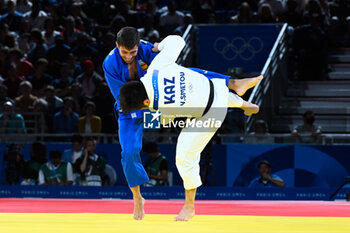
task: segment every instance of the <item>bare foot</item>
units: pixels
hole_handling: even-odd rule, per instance
[[[249,116],[253,114],[255,114],[259,112],[259,106],[251,103],[247,103],[248,106],[244,107],[245,112],[243,113],[248,116]]]
[[[174,218],[175,221],[187,221],[195,215],[195,211],[194,206],[184,205],[183,209],[180,211],[179,215]]]
[[[263,78],[263,76],[259,76],[254,78],[236,79],[232,79],[229,81],[233,80],[231,84],[230,86],[229,84],[230,89],[234,90],[237,94],[237,95],[242,96],[246,93],[247,90],[253,87],[259,83]]]
[[[137,220],[142,220],[144,218],[145,214],[144,207],[145,199],[143,198],[139,199],[134,199],[134,219]]]

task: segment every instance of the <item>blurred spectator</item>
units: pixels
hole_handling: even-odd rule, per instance
[[[74,104],[74,108],[75,112],[76,112],[81,115],[86,113],[83,112],[83,106],[85,105],[86,101],[85,97],[82,94],[82,85],[79,83],[73,83],[69,88],[70,92],[70,96],[73,98]]]
[[[38,184],[41,185],[72,185],[73,183],[73,171],[72,166],[69,162],[63,161],[62,160],[62,155],[61,151],[55,150],[54,150],[50,152],[50,161],[40,167],[38,180]]]
[[[248,3],[246,2],[244,2],[240,5],[239,12],[237,15],[231,17],[230,21],[233,23],[243,23],[241,24],[252,23],[253,21],[252,12],[250,7]]]
[[[23,175],[22,175],[24,179],[21,184],[24,185],[33,185],[37,183],[39,172],[41,166],[46,163],[47,150],[45,144],[41,142],[37,141],[33,143],[32,144],[30,148],[30,160],[25,162],[25,165],[23,171]]]
[[[77,113],[73,112],[73,105],[74,103],[72,98],[70,97],[65,97],[64,99],[63,108],[60,112],[56,113],[54,117],[53,128],[53,132],[56,133],[72,133],[77,132],[77,128],[79,115]]]
[[[38,117],[37,122],[37,126],[34,130],[38,133],[48,133],[50,121],[52,121],[52,119],[48,113],[48,104],[46,100],[42,98],[38,98],[38,99],[34,101],[33,106],[33,111],[37,113],[42,113],[42,115]]]
[[[22,14],[24,14],[30,11],[32,7],[32,5],[31,1],[27,0],[17,0],[16,3],[16,11]]]
[[[20,49],[23,54],[27,54],[30,48],[30,36],[31,28],[28,28],[24,29],[29,31],[30,32],[21,33],[17,39],[18,48]],[[26,27],[26,26],[28,23],[27,22],[23,22],[22,25],[22,27]]]
[[[95,67],[94,63],[90,60],[85,60],[82,66],[83,70],[83,73],[76,78],[77,82],[79,82],[82,86],[82,95],[87,98],[91,99],[96,95],[99,84],[103,81],[102,77],[94,71]]]
[[[77,77],[78,75],[82,73],[82,69],[80,65],[76,60],[76,58],[73,53],[70,53],[67,58],[67,61],[66,61],[68,65],[70,71],[70,75],[73,77]]]
[[[70,68],[68,64],[66,63],[62,63],[60,69],[60,77],[53,82],[54,88],[55,86],[57,96],[61,97],[62,98],[68,95],[70,91],[69,88],[70,86],[74,81],[73,77],[70,74]]]
[[[194,18],[196,23],[208,23],[210,15],[214,13],[215,13],[215,1],[213,0],[195,0],[193,1],[192,2],[192,7],[191,5],[192,14]]]
[[[268,133],[268,129],[267,125],[264,120],[257,120],[254,125],[254,132],[250,133],[245,139],[244,142],[248,144],[273,144],[274,142],[274,138]]]
[[[327,74],[325,73],[327,66],[327,49],[326,45],[327,41],[325,33],[320,26],[320,15],[312,15],[312,20],[310,25],[304,25],[295,29],[294,34],[293,48],[296,54],[297,61],[297,67],[298,75],[299,79],[304,80],[323,80]]]
[[[322,133],[321,128],[322,127],[318,125],[314,125],[315,119],[314,113],[311,111],[307,111],[303,114],[303,118],[304,124],[296,127],[295,128],[292,132],[291,135],[297,137],[300,142],[303,143],[316,143],[320,141],[320,136]]]
[[[102,47],[101,45],[100,51],[101,57],[106,57],[110,52],[112,50],[116,47],[116,45],[115,41],[116,37],[114,33],[110,32],[108,32],[104,37],[102,43],[103,41]]]
[[[110,29],[110,31],[115,33],[120,31],[120,29],[127,26],[127,24],[125,18],[122,16],[119,15],[115,16],[111,22]]]
[[[251,181],[250,185],[249,183],[249,188],[262,188],[281,187],[285,187],[285,183],[280,177],[275,174],[271,174],[271,166],[269,162],[265,160],[261,161],[258,165],[258,171],[260,175],[260,176]]]
[[[31,63],[35,64],[38,59],[42,58],[46,58],[46,56],[48,49],[47,45],[44,43],[44,39],[42,37],[41,31],[38,29],[33,29],[31,33],[31,41],[32,43],[30,48],[28,52],[28,59]]]
[[[143,148],[144,152],[148,154],[149,156],[145,164],[145,169],[150,179],[145,185],[146,186],[161,186],[168,185],[168,162],[166,158],[159,153],[158,148],[156,143],[151,142],[146,144],[145,144]]]
[[[65,43],[66,43],[70,46],[74,46],[78,38],[80,31],[76,29],[75,21],[73,17],[72,16],[68,16],[66,19],[65,30],[64,28],[63,34]]]
[[[63,154],[63,160],[70,163],[74,164],[78,158],[79,159],[83,154],[83,143],[84,139],[81,135],[77,134],[75,134],[71,136],[72,149],[65,150]]]
[[[28,81],[24,81],[20,83],[19,90],[21,94],[19,97],[15,98],[15,105],[20,111],[25,112],[31,112],[33,109],[33,105],[34,101],[38,99],[36,96],[32,95],[32,84]]]
[[[96,49],[89,45],[90,39],[91,39],[89,35],[87,33],[83,32],[79,34],[78,39],[79,43],[72,49],[72,53],[77,57],[78,57],[79,61],[83,62],[83,61],[88,59],[96,61],[98,61],[98,54]]]
[[[13,103],[10,101],[6,101],[3,105],[3,111],[0,115],[0,134],[21,134],[26,133],[26,131],[24,119],[22,115],[15,112],[14,109]]]
[[[95,104],[91,101],[88,101],[85,105],[84,107],[85,115],[79,118],[78,125],[78,132],[81,133],[100,133],[101,131],[101,118],[98,116],[94,115],[95,110],[96,108]]]
[[[105,175],[105,170],[106,162],[104,158],[100,156],[95,153],[96,147],[96,141],[92,138],[88,138],[85,140],[84,155],[78,159],[74,165],[80,173],[81,177],[81,185],[86,186],[101,186],[105,184],[104,182],[106,178]]]
[[[31,11],[29,11],[23,15],[24,19],[29,20],[30,24],[31,24],[33,29],[37,29],[42,30],[44,29],[44,23],[45,21],[48,17],[47,13],[45,11],[41,10],[41,4],[39,0],[33,0],[32,2],[32,6]]]
[[[24,165],[23,155],[21,151],[23,149],[23,145],[19,144],[10,144],[8,145],[7,146],[7,152],[4,153],[3,160],[5,164],[6,162],[5,168],[6,166],[5,171],[6,180],[4,184],[7,185],[15,185],[19,184],[21,175],[22,176]]]
[[[16,75],[26,77],[33,74],[35,70],[33,64],[24,57],[22,52],[21,50],[17,48],[12,48],[14,49],[10,49],[9,52],[11,62],[15,64],[16,71]]]
[[[160,37],[159,32],[155,29],[154,28],[154,17],[151,15],[148,14],[144,16],[143,21],[143,28],[139,28],[138,31],[140,35],[140,39],[141,38],[152,43],[158,42]]]
[[[55,40],[56,36],[60,35],[59,31],[56,31],[54,27],[54,22],[52,17],[49,17],[45,20],[44,25],[44,31],[42,31],[42,34],[43,38],[46,42],[48,46],[55,44]]]
[[[287,4],[287,10],[283,16],[281,17],[282,21],[289,23],[287,24],[295,28],[296,27],[301,25],[302,23],[302,15],[298,10],[298,4],[296,0],[287,0],[286,6]]]
[[[17,40],[16,39],[16,35],[13,33],[11,32],[7,34],[6,33],[3,45],[9,47],[10,49],[13,48],[18,48]]]
[[[62,36],[61,35],[57,35],[56,37],[55,35],[55,42],[48,50],[47,54],[47,58],[51,63],[51,61],[66,62],[67,59],[71,51],[71,49],[68,45],[64,44],[64,41]]]
[[[44,91],[47,86],[52,84],[52,77],[48,74],[46,73],[48,62],[45,58],[41,58],[36,61],[35,66],[35,71],[34,75],[28,77],[27,80],[30,81],[33,86],[33,94],[39,97],[43,97],[45,95]]]
[[[174,34],[176,34],[182,36],[185,32],[187,28],[189,25],[194,23],[194,22],[193,18],[191,14],[186,14],[184,17],[184,24],[176,28]]]
[[[261,5],[259,19],[260,23],[276,23],[276,18],[272,9],[270,5],[266,3],[265,3]]]
[[[119,13],[125,20],[126,21],[128,26],[137,27],[138,23],[139,23],[138,21],[137,12],[131,9],[130,5],[128,4],[127,0],[120,0],[118,4],[116,6]],[[113,31],[116,32],[118,31]]]
[[[303,23],[306,24],[318,24],[316,25],[322,28],[322,30],[326,30],[329,25],[329,20],[328,16],[321,7],[320,2],[317,0],[309,0],[306,6],[306,9],[303,16]]]
[[[55,95],[55,90],[53,86],[49,85],[45,88],[45,96],[44,98],[48,104],[47,111],[47,122],[46,122],[48,129],[47,129],[49,133],[52,133],[53,129],[53,120],[55,113],[61,110],[63,105],[63,100]]]
[[[162,36],[172,34],[177,27],[183,25],[184,21],[184,14],[181,12],[176,10],[176,3],[174,0],[170,0],[167,5],[167,12],[163,13],[160,17],[159,24],[162,28]]]
[[[280,0],[260,0],[259,3],[259,11],[262,11],[262,7],[264,4],[268,4],[271,8],[271,11],[273,15],[278,16],[282,15],[284,12],[284,6],[282,1]]]
[[[96,106],[96,112],[98,112],[100,117],[101,117],[102,123],[102,132],[105,133],[114,133],[117,131],[117,127],[113,111],[113,107],[115,102],[114,98],[111,93],[107,83],[104,82],[100,84],[98,89],[98,93],[93,100]]]
[[[23,78],[19,76],[16,75],[16,68],[15,64],[11,63],[8,67],[6,72],[5,72],[3,84],[4,85],[6,86],[8,91],[8,95],[11,99],[15,99],[18,95],[18,91],[20,84],[23,80]]]
[[[1,84],[0,85],[0,112],[4,111],[3,110],[3,104],[8,101],[10,101],[13,105],[14,103],[14,101],[10,98],[7,96],[7,92],[8,88],[5,85]]]
[[[0,76],[4,76],[5,74],[5,72],[10,63],[9,54],[9,48],[6,46],[5,46],[0,49]]]
[[[14,0],[8,0],[7,3],[7,13],[1,16],[0,20],[0,24],[7,24],[10,31],[19,31],[21,26],[21,22],[23,18],[23,15],[15,10],[16,5]]]

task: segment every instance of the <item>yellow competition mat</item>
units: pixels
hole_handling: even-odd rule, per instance
[[[172,218],[176,215],[162,215],[152,214],[146,215],[145,219],[141,221],[134,221],[131,214],[99,214],[93,213],[81,214],[70,214],[66,213],[62,214],[50,213],[0,213],[0,233],[110,233],[114,233],[118,232],[125,233],[129,232],[133,233],[198,233],[231,232],[254,233],[252,232],[271,233],[303,232],[332,233],[350,233],[350,218],[346,217],[285,217],[263,216],[231,216],[209,215],[197,215],[188,222],[174,222]]]

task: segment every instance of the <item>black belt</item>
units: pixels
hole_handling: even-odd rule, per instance
[[[208,78],[210,88],[209,95],[208,103],[207,104],[202,116],[203,116],[208,112],[212,105],[214,98],[214,87],[213,82],[209,79]]]

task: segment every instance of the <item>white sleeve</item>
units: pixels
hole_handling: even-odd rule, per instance
[[[43,173],[41,169],[39,170],[38,183],[40,185],[41,185],[45,183],[45,178]]]
[[[67,181],[74,181],[73,174],[72,166],[71,163],[67,163]]]
[[[228,96],[228,107],[231,108],[240,108],[243,104],[243,99],[237,95],[230,92]]]
[[[154,69],[159,69],[167,65],[175,63],[177,59],[185,45],[185,41],[184,40],[181,36],[175,35],[172,35],[168,36],[159,43],[158,48],[160,52],[154,59],[151,64],[150,67]]]

